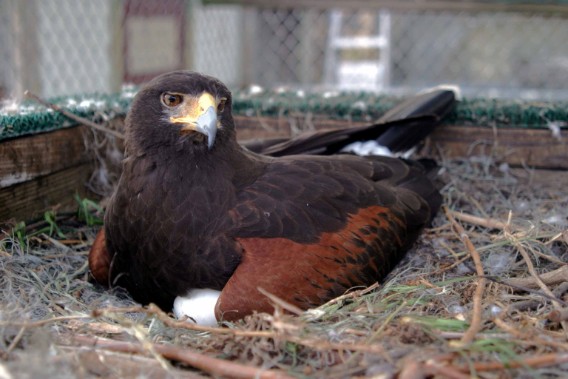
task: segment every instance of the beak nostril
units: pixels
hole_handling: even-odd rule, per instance
[[[179,130],[182,135],[192,132],[197,132],[207,137],[209,150],[213,147],[217,130],[217,110],[218,106],[217,102],[213,96],[205,91],[200,97],[189,99],[178,111],[178,117],[174,116],[170,117],[170,122],[174,124],[184,124]],[[198,137],[196,141],[200,139]]]
[[[188,117],[174,118],[169,119],[173,123],[182,123],[184,124],[180,130],[181,135],[189,132],[196,132],[200,133],[208,138],[208,148],[211,149],[215,141],[217,130],[217,114],[214,107],[210,106],[206,111],[201,113],[197,118]]]

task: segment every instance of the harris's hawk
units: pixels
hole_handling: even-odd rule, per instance
[[[142,303],[155,303],[168,311],[176,300],[199,288],[221,291],[214,308],[217,320],[235,320],[257,311],[272,311],[271,301],[258,291],[258,287],[303,309],[320,305],[356,286],[369,285],[381,279],[397,264],[439,207],[442,198],[420,163],[396,158],[380,157],[289,155],[291,149],[306,153],[305,141],[285,142],[262,147],[281,153],[279,158],[256,153],[238,144],[231,109],[231,93],[223,83],[211,77],[188,71],[177,71],[157,77],[136,95],[126,120],[126,147],[122,176],[106,210],[104,232],[99,233],[89,257],[91,272],[97,281],[126,288],[134,299]],[[318,146],[330,146],[316,138]],[[315,139],[307,138],[309,147]]]

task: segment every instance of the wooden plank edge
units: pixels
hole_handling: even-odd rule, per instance
[[[10,187],[15,184],[21,183],[67,168],[88,162],[90,158],[87,153],[84,142],[86,126],[73,127],[39,134],[12,139],[0,142],[0,178],[0,188]]]
[[[17,221],[34,219],[42,215],[45,211],[55,208],[59,211],[73,211],[78,208],[74,197],[76,193],[83,197],[90,195],[86,185],[93,171],[93,165],[89,163],[85,163],[61,170],[48,175],[42,176],[26,182],[0,189],[0,225],[9,220]]]
[[[498,161],[506,163],[512,166],[521,166],[539,168],[568,170],[568,142],[566,132],[562,138],[555,138],[549,130],[537,129],[503,128],[492,128],[473,126],[458,126],[444,125],[436,128],[429,138],[430,146],[449,158],[465,157],[485,155],[494,157]],[[425,153],[432,155],[434,151]]]
[[[544,129],[512,128],[494,128],[479,126],[447,125],[440,125],[434,131],[429,138],[430,151],[425,151],[425,155],[433,155],[440,151],[447,157],[453,158],[477,155],[491,155],[501,162],[505,162],[513,166],[526,166],[538,168],[559,169],[568,169],[568,133],[563,131],[560,139],[553,136],[550,130]],[[288,137],[294,134],[293,131],[343,128],[368,124],[368,122],[337,120],[321,118],[307,118],[303,116],[295,116],[275,118],[269,117],[253,117],[235,116],[238,137],[240,141],[279,137]]]

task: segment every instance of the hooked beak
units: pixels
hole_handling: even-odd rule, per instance
[[[180,130],[180,133],[184,134],[190,132],[197,132],[208,137],[208,148],[211,149],[214,144],[217,130],[217,106],[215,98],[210,94],[205,92],[199,97],[182,105],[178,114],[170,117],[170,122],[184,124]]]

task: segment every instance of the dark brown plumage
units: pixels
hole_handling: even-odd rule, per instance
[[[369,285],[383,278],[402,257],[440,206],[441,197],[419,163],[386,157],[362,158],[350,155],[320,156],[297,155],[272,158],[243,149],[237,142],[231,111],[231,94],[223,84],[214,78],[186,71],[167,74],[156,78],[137,94],[127,118],[126,156],[120,181],[105,214],[105,227],[89,257],[92,273],[98,280],[125,287],[138,302],[153,302],[167,310],[171,309],[173,299],[193,288],[209,288],[223,290],[216,309],[218,318],[236,319],[256,311],[271,311],[270,301],[258,292],[259,287],[303,309],[319,305],[355,286]]]

